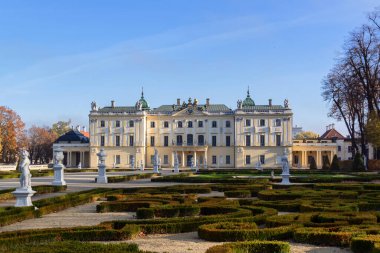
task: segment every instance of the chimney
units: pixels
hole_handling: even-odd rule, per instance
[[[114,108],[115,106],[115,101],[113,99],[111,102],[111,107]]]
[[[206,101],[206,106],[209,106],[210,104],[210,98],[207,98]]]
[[[269,105],[271,108],[272,104],[272,99],[269,99]]]
[[[335,128],[335,124],[333,122],[332,127],[333,130]]]
[[[177,106],[180,106],[181,105],[181,101],[180,98],[177,98]]]
[[[86,126],[82,126],[82,131],[85,132],[86,132]]]
[[[78,124],[76,127],[77,132],[78,131],[80,131],[80,126]]]

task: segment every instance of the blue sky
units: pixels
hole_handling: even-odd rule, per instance
[[[332,66],[348,33],[365,21],[367,13],[380,5],[378,1],[366,0],[291,0],[287,1],[273,0],[260,1],[246,0],[194,0],[190,1],[170,0],[119,1],[115,0],[65,0],[7,1],[0,1],[0,105],[5,105],[17,111],[27,125],[49,125],[59,120],[71,119],[74,125],[87,125],[91,101],[96,101],[100,107],[110,104],[109,100],[115,100],[118,105],[134,105],[140,95],[141,86],[144,86],[145,96],[152,107],[175,103],[177,97],[182,99],[195,98],[202,102],[209,96],[214,103],[224,103],[232,108],[236,108],[236,101],[245,97],[248,84],[256,104],[266,104],[270,97],[275,104],[282,104],[287,97],[294,112],[294,123],[303,126],[304,130],[312,130],[322,134],[327,124],[334,123],[327,116],[328,107],[321,97],[321,81]],[[344,125],[338,124],[338,129],[344,131]]]

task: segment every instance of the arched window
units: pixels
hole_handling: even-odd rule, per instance
[[[193,126],[193,122],[192,121],[188,121],[188,128],[192,128]]]
[[[177,127],[180,128],[184,127],[183,126],[182,121],[178,121]]]

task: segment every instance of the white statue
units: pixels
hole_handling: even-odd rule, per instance
[[[205,156],[204,161],[204,169],[207,169],[207,158]]]
[[[18,207],[33,206],[31,199],[31,198],[36,192],[32,190],[31,185],[31,175],[29,167],[30,166],[29,153],[25,150],[24,149],[21,153],[21,160],[18,169],[21,173],[20,180],[20,187],[18,188],[14,191],[12,193],[15,197],[16,198],[16,202],[15,207]]]
[[[108,183],[108,179],[106,173],[106,166],[105,161],[107,156],[103,148],[102,148],[98,154],[97,152],[98,160],[99,158],[98,170],[97,183],[105,184]]]
[[[81,169],[82,167],[81,162],[79,162],[78,167],[78,169]]]
[[[156,149],[154,150],[153,165],[153,172],[155,173],[159,173],[159,161],[158,150]]]
[[[255,169],[259,171],[262,171],[263,170],[262,165],[260,160],[258,160],[258,163],[257,161]]]
[[[29,165],[30,167],[29,153],[25,150],[23,150],[21,154],[21,161],[19,165],[19,170],[21,173],[20,180],[20,184],[22,189],[31,189],[31,175]]]
[[[284,184],[289,185],[290,183],[289,179],[290,175],[290,172],[288,158],[288,149],[286,148],[285,147],[284,154],[281,159],[282,165],[282,172],[281,177],[282,175],[282,180],[281,184]]]
[[[143,171],[144,171],[144,163],[142,159],[140,162],[140,170]]]
[[[179,173],[179,163],[177,151],[175,151],[174,154],[174,171],[175,173]]]
[[[132,157],[131,158],[130,165],[133,170],[135,169],[135,160],[134,156]]]
[[[66,183],[64,179],[64,166],[62,163],[64,156],[63,151],[61,147],[58,147],[58,148],[54,150],[54,160],[55,162],[53,166],[54,174],[54,181],[52,182],[52,186],[53,185],[59,186],[66,185]],[[78,168],[81,168],[81,163],[79,163]]]

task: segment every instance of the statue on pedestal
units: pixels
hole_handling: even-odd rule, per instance
[[[135,160],[134,155],[132,158],[131,156],[130,166],[134,171],[135,168]]]
[[[281,184],[284,184],[289,185],[290,183],[289,179],[290,175],[290,172],[288,158],[288,151],[285,147],[284,154],[281,159],[282,165],[282,172],[281,177],[282,175],[282,180]]]
[[[30,167],[29,169],[30,164],[29,153],[25,150],[24,149],[21,153],[21,160],[19,164],[18,170],[21,172],[20,181],[20,187],[18,188],[14,191],[12,193],[16,198],[16,202],[15,206],[18,207],[33,206],[31,199],[31,198],[36,192],[32,190],[31,185],[31,178]]]
[[[52,183],[52,185],[63,186],[61,185],[66,185],[66,183],[64,179],[64,166],[62,163],[62,162],[64,158],[63,150],[59,147],[54,151],[54,160],[55,162],[53,166],[54,174],[54,180]],[[81,168],[81,163],[79,163],[78,168]]]
[[[159,173],[159,161],[158,150],[156,149],[154,150],[153,165],[153,172],[155,173]]]
[[[140,162],[140,170],[143,171],[144,171],[144,163],[142,159]]]
[[[108,181],[106,173],[106,169],[105,160],[107,156],[103,148],[102,148],[98,154],[97,152],[98,160],[99,158],[98,170],[97,183],[101,183],[104,184],[108,183]]]
[[[174,153],[174,171],[175,173],[179,173],[179,164],[178,155],[176,151]]]

